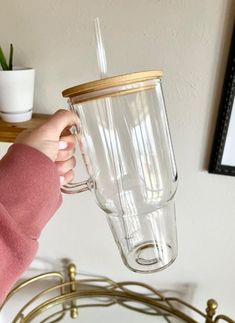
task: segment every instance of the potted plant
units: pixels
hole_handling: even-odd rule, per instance
[[[0,68],[0,115],[3,121],[10,122],[21,122],[26,121],[31,119],[33,106],[34,88],[35,70],[31,68],[18,67],[13,65],[13,46],[11,43],[10,48],[9,60],[7,60],[0,45],[0,63],[2,70]]]

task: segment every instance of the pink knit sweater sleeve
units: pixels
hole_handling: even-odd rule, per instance
[[[0,304],[2,303],[6,295],[18,279],[31,263],[37,251],[38,245],[37,241],[43,228],[50,218],[61,204],[61,196],[59,178],[55,165],[48,157],[35,149],[29,146],[21,144],[13,144],[0,162]]]

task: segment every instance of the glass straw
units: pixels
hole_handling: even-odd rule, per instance
[[[107,75],[107,64],[105,50],[102,38],[99,19],[97,16],[94,20],[95,31],[96,39],[96,48],[98,65],[101,79],[105,78]]]
[[[122,210],[125,204],[125,197],[123,198],[121,194],[124,190],[122,180],[122,176],[120,176],[119,153],[117,141],[117,134],[115,130],[115,127],[112,112],[112,106],[110,97],[105,97],[103,102],[104,102],[105,109],[108,125],[109,132],[108,130],[106,141],[112,143],[110,147],[110,152],[111,158],[113,162],[113,169],[115,173],[116,183],[118,194],[119,202]],[[96,48],[98,65],[101,79],[107,77],[107,64],[105,51],[104,44],[102,38],[99,19],[97,16],[94,20],[96,40]],[[122,229],[127,235],[128,229],[125,223],[121,218]],[[128,246],[130,241],[127,241]]]

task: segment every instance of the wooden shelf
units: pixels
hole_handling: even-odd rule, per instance
[[[27,129],[32,129],[38,126],[44,122],[49,116],[50,115],[44,114],[33,114],[33,116],[31,120],[25,122],[17,123],[7,123],[3,121],[0,118],[0,142],[14,142],[14,141],[18,134]]]

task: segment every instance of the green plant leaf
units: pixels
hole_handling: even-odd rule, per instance
[[[5,56],[2,50],[1,45],[0,47],[0,63],[2,67],[3,70],[9,70],[9,68],[6,61]]]
[[[10,49],[9,62],[8,66],[9,64],[9,70],[12,70],[13,68],[13,46],[14,45],[10,44]]]

